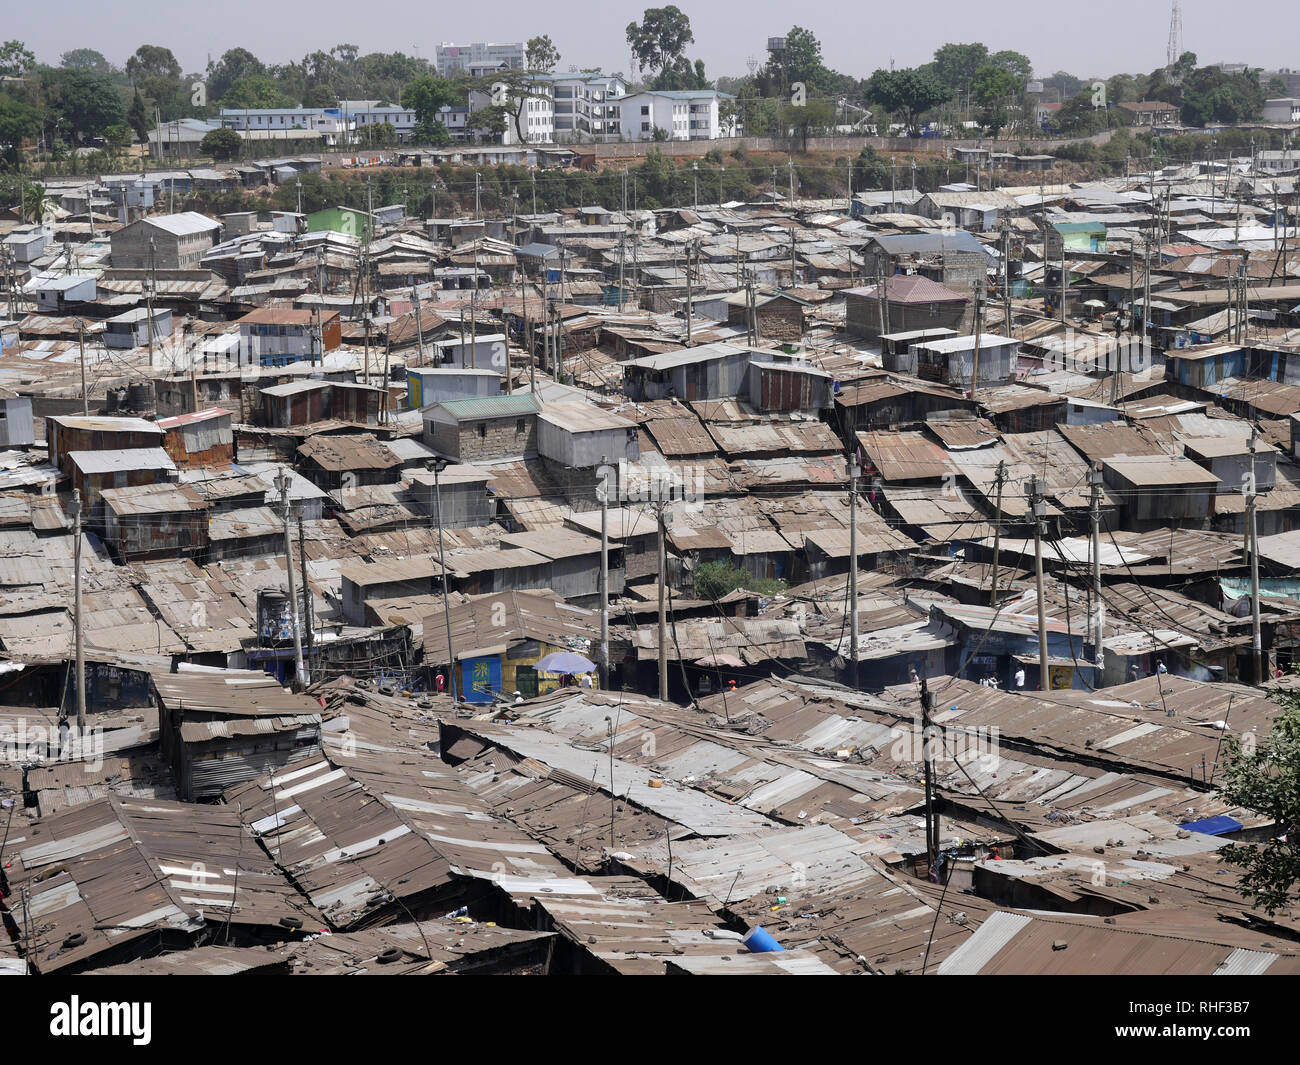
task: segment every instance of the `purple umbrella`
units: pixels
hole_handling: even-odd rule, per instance
[[[582,674],[594,672],[597,668],[595,664],[580,654],[569,652],[555,652],[544,657],[536,663],[534,668],[541,672],[565,674]]]

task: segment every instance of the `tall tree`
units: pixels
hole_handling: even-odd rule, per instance
[[[939,84],[948,90],[950,96],[958,91],[967,92],[977,71],[989,61],[988,47],[981,43],[958,44],[949,42],[935,51],[933,62],[929,65],[930,71]]]
[[[23,42],[16,40],[9,40],[0,45],[0,76],[20,77],[28,73],[36,67],[36,58],[33,52],[28,49]]]
[[[49,110],[59,121],[60,127],[68,130],[74,141],[101,136],[111,126],[126,123],[126,112],[116,86],[109,76],[78,69],[47,69],[43,72],[42,83]]]
[[[23,141],[33,137],[40,131],[40,113],[28,104],[6,93],[0,92],[0,164],[9,169],[16,168],[21,158],[21,149]]]
[[[417,125],[413,132],[416,139],[428,143],[445,143],[447,129],[438,116],[441,108],[453,106],[460,102],[460,95],[448,80],[430,75],[424,75],[414,80],[403,90],[400,101],[402,107],[408,108],[415,112]]]
[[[1015,105],[1023,84],[1004,68],[990,63],[980,68],[972,78],[970,90],[971,102],[976,106],[976,118],[982,125],[990,128],[993,136],[1008,124],[1010,108]]]
[[[137,86],[133,92],[133,97],[127,113],[127,122],[140,142],[146,141],[148,133],[153,124],[149,117],[142,97]]]
[[[548,73],[554,70],[560,59],[560,55],[548,34],[529,39],[526,46],[526,66],[531,70]]]
[[[653,69],[661,74],[684,56],[685,47],[695,40],[689,19],[675,4],[659,8],[651,8],[644,10],[641,24],[630,22],[626,29],[626,38],[640,70]]]
[[[143,95],[150,100],[160,111],[165,121],[178,116],[182,108],[182,69],[171,50],[166,47],[146,44],[139,47],[125,64],[125,71]]]
[[[241,46],[228,50],[217,60],[209,65],[207,72],[207,93],[209,100],[215,102],[223,100],[231,86],[241,79],[266,73],[265,65],[252,53]],[[229,106],[242,106],[237,103]]]
[[[87,48],[78,48],[62,53],[60,60],[60,65],[65,68],[90,71],[94,73],[107,74],[114,74],[118,72],[116,67],[106,59],[104,55],[95,49]]]
[[[892,114],[902,117],[909,131],[916,133],[919,116],[951,98],[951,93],[923,68],[907,68],[899,70],[877,69],[864,85],[866,98]]]

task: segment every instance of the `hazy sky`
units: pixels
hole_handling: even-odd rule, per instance
[[[354,43],[363,51],[399,51],[431,57],[438,42],[511,41],[547,32],[560,50],[562,70],[573,64],[626,72],[630,63],[624,27],[662,0],[616,3],[520,0],[428,5],[402,0],[283,2],[279,0],[133,0],[116,8],[99,0],[62,0],[54,18],[40,6],[5,0],[10,9],[0,36],[24,40],[43,62],[57,63],[60,53],[76,47],[94,47],[119,65],[141,42],[170,46],[187,72],[198,71],[229,47],[244,46],[267,62],[283,62],[341,42]],[[1029,55],[1039,75],[1065,69],[1077,75],[1147,72],[1165,63],[1171,4],[1165,0],[1092,0],[1072,6],[1013,4],[1002,14],[997,3],[954,0],[880,4],[834,0],[814,4],[774,0],[677,0],[691,21],[695,39],[688,56],[704,59],[709,76],[745,74],[748,56],[763,61],[766,39],[799,24],[819,37],[829,67],[863,77],[892,60],[904,67],[926,61],[943,42],[982,41],[993,50],[1012,49]],[[1202,63],[1229,61],[1268,67],[1300,67],[1299,20],[1295,0],[1241,0],[1228,6],[1209,0],[1183,0],[1184,50],[1194,51]]]

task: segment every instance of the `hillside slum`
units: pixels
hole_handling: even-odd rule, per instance
[[[591,207],[501,218],[408,218],[397,204],[337,230],[296,214],[155,213],[189,174],[118,176],[46,190],[57,206],[38,224],[2,222],[4,299],[0,335],[0,871],[0,970],[18,973],[1202,974],[1300,972],[1300,914],[1252,908],[1218,850],[1285,829],[1219,797],[1225,737],[1267,737],[1300,648],[1300,355],[1300,245],[1293,225],[1296,171],[1243,159],[1070,185],[859,192],[851,201],[762,200],[656,210]],[[275,180],[316,165],[277,159]]]

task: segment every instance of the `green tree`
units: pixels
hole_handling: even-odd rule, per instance
[[[1019,84],[1014,76],[999,66],[988,64],[978,70],[972,79],[970,89],[971,100],[977,109],[976,116],[981,125],[988,127],[995,138],[1000,129],[1007,125],[1009,110],[1019,91]]]
[[[560,61],[560,55],[548,34],[529,39],[526,46],[526,64],[529,70],[550,73]]]
[[[438,117],[441,108],[454,106],[460,102],[460,95],[448,80],[430,75],[423,75],[410,83],[402,92],[400,102],[403,107],[415,111],[416,125],[413,135],[418,142],[433,144],[446,143],[447,130]]]
[[[9,169],[16,169],[21,159],[21,148],[23,141],[34,137],[39,133],[41,124],[39,112],[28,104],[6,93],[0,92],[0,164]]]
[[[82,70],[103,74],[118,74],[117,68],[107,60],[105,56],[97,50],[89,48],[78,48],[62,53],[59,64],[64,68]]]
[[[992,54],[989,58],[990,64],[1006,72],[1014,78],[1021,90],[1033,76],[1033,66],[1028,57],[1021,53],[1009,50],[1003,50]]]
[[[212,130],[203,137],[200,143],[200,152],[207,155],[211,155],[216,161],[226,161],[237,158],[241,150],[243,141],[236,130],[224,128]]]
[[[178,116],[183,108],[182,93],[182,68],[169,48],[147,44],[139,47],[125,64],[125,71],[140,91],[160,110],[163,120],[169,120]]]
[[[210,100],[224,102],[227,92],[242,79],[267,74],[266,67],[253,53],[241,46],[228,50],[216,61],[209,64],[207,75],[207,93]],[[241,104],[228,104],[228,106],[245,106]]]
[[[36,58],[33,52],[28,49],[23,42],[16,40],[9,40],[0,45],[0,76],[17,77],[23,76],[36,67]]]
[[[50,113],[58,119],[61,127],[68,130],[74,141],[100,136],[108,127],[126,122],[126,113],[118,90],[109,76],[78,69],[47,69],[43,72],[42,83]]]
[[[137,87],[133,92],[133,97],[127,113],[127,121],[139,141],[146,142],[149,130],[154,126],[147,113],[143,99]]]
[[[104,139],[116,155],[130,146],[133,140],[133,133],[129,125],[122,123],[114,124],[106,128],[103,134]]]
[[[1300,698],[1293,692],[1279,692],[1275,697],[1282,707],[1267,738],[1253,744],[1253,734],[1248,734],[1247,741],[1228,733],[1225,738],[1226,757],[1220,773],[1219,796],[1228,807],[1243,807],[1270,818],[1274,827],[1265,841],[1257,843],[1232,843],[1218,851],[1220,860],[1241,870],[1241,892],[1270,916],[1293,906],[1299,897],[1294,889],[1300,878]]]
[[[928,65],[929,71],[937,82],[952,95],[959,91],[967,92],[977,71],[989,61],[988,47],[980,43],[959,44],[950,42],[936,50],[932,63]]]
[[[645,9],[641,24],[632,21],[626,28],[626,39],[640,70],[653,69],[661,74],[676,62],[684,57],[685,47],[694,41],[689,18],[673,4],[664,7]]]
[[[877,104],[891,114],[902,117],[909,131],[916,133],[920,115],[951,98],[951,92],[922,68],[907,68],[899,70],[878,69],[865,84],[865,94],[868,100]]]
[[[225,107],[258,109],[267,108],[282,108],[294,106],[294,101],[281,90],[275,81],[265,75],[248,75],[238,79],[227,87],[219,102]]]

